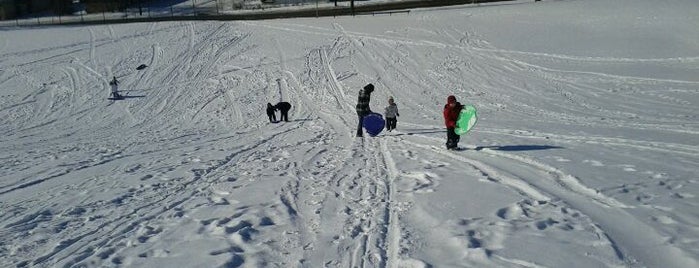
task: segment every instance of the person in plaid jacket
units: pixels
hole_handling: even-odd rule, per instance
[[[356,111],[358,116],[358,125],[357,130],[356,137],[363,137],[363,117],[371,113],[370,104],[370,100],[371,94],[374,90],[374,85],[370,83],[365,86],[359,91],[358,100],[356,107]]]

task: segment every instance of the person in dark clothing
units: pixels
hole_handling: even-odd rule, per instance
[[[358,100],[356,107],[356,111],[358,116],[358,125],[356,135],[356,137],[363,137],[363,118],[372,112],[369,105],[370,101],[371,94],[374,90],[374,85],[370,83],[365,86],[359,91]]]
[[[445,124],[447,129],[447,137],[446,148],[449,150],[454,150],[458,148],[457,145],[461,137],[455,133],[456,122],[463,107],[461,103],[457,102],[456,97],[452,95],[449,95],[447,100],[447,104],[444,106],[443,115],[445,120]]]
[[[111,94],[113,99],[122,99],[122,97],[119,93],[118,90],[118,86],[119,82],[117,81],[116,77],[113,77],[113,80],[109,82],[109,84],[111,87]]]
[[[273,107],[275,108],[279,110],[280,110],[281,113],[280,120],[281,121],[289,122],[288,116],[288,112],[292,107],[292,105],[290,103],[286,102],[279,102]]]
[[[268,116],[271,123],[273,123],[277,122],[276,117],[276,108],[270,103],[267,104],[266,112]]]

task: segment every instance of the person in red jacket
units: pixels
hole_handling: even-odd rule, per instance
[[[444,107],[443,113],[447,130],[447,137],[446,148],[449,150],[454,150],[458,148],[457,145],[459,141],[460,136],[455,133],[456,122],[463,107],[461,103],[457,102],[456,97],[450,94],[447,99],[447,103]]]

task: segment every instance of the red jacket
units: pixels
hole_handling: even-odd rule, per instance
[[[445,126],[448,128],[456,128],[456,122],[463,107],[458,101],[457,103],[455,96],[452,95],[447,98],[447,103],[444,107],[443,113],[445,121]]]

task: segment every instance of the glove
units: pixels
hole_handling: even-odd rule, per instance
[[[398,113],[395,115],[400,116],[400,114]]]

